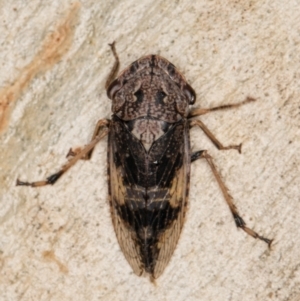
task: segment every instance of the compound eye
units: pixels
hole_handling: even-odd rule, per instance
[[[122,85],[118,79],[115,79],[109,86],[107,89],[107,96],[110,98],[108,99],[113,99],[115,95],[122,87]]]
[[[194,90],[193,89],[190,85],[186,84],[183,89],[183,91],[187,98],[190,105],[194,104],[196,99],[196,95]]]

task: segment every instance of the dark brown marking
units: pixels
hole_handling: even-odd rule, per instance
[[[167,95],[164,91],[160,90],[158,92],[157,90],[156,97],[156,102],[157,106],[159,104],[164,105],[164,100]]]
[[[131,231],[135,231],[137,234],[137,243],[142,260],[142,263],[147,273],[153,274],[155,265],[159,251],[158,247],[160,234],[170,227],[173,222],[176,221],[180,208],[172,208],[167,200],[160,202],[155,202],[145,208],[142,208],[137,204],[142,201],[128,201],[128,203],[117,207],[117,211],[121,219],[127,224]]]
[[[143,101],[144,94],[142,90],[140,89],[138,90],[134,93],[134,94],[136,98],[136,102],[138,103],[142,103]]]
[[[167,69],[168,72],[171,78],[172,77],[175,75],[175,66],[171,63],[169,63]]]

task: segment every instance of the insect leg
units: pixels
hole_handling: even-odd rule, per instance
[[[240,154],[241,152],[241,150],[242,144],[236,145],[223,146],[223,145],[213,134],[204,124],[202,121],[198,120],[191,120],[190,123],[190,127],[192,127],[196,125],[200,127],[206,135],[213,143],[219,150],[221,150],[236,149]]]
[[[102,119],[97,122],[91,141],[92,141],[97,137],[100,132],[104,127],[108,127],[109,125],[110,120],[104,119]],[[82,148],[78,148],[75,150],[74,151],[71,147],[66,157],[70,157],[69,156],[73,157],[80,153],[82,150]],[[94,149],[93,147],[84,157],[81,157],[82,160],[90,160]]]
[[[46,178],[46,180],[33,182],[27,182],[21,181],[17,178],[16,185],[17,186],[27,186],[36,187],[48,185],[53,185],[62,175],[80,159],[88,154],[95,146],[99,141],[107,135],[109,130],[107,126],[105,131],[104,129],[100,134],[99,134],[87,145],[66,164],[57,172],[53,174]]]
[[[233,202],[233,197],[229,194],[228,189],[222,180],[220,175],[217,170],[213,161],[213,158],[208,154],[206,150],[201,150],[203,151],[194,152],[191,157],[192,162],[198,159],[202,159],[202,158],[206,159],[206,160],[210,167],[217,181],[225,199],[229,207],[232,214],[237,227],[241,228],[242,229],[249,235],[255,238],[257,238],[267,243],[270,249],[271,244],[273,240],[261,236],[253,230],[245,226],[247,225],[239,214],[237,209]]]
[[[115,62],[110,72],[106,81],[105,87],[106,91],[112,81],[114,80],[118,72],[119,68],[120,61],[119,60],[115,47],[115,41],[111,44],[108,45],[110,46],[112,51],[115,58]]]
[[[200,108],[192,109],[189,113],[188,118],[190,118],[206,114],[213,111],[236,108],[243,105],[256,100],[256,99],[249,97],[248,97],[243,101],[239,103],[223,105],[211,108]]]

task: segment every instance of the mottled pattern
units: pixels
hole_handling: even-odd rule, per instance
[[[131,132],[143,145],[146,151],[149,151],[150,147],[151,147],[153,142],[159,138],[165,133],[166,133],[169,127],[169,124],[164,121],[156,120],[158,119],[146,118],[141,118],[127,122],[127,126],[128,128]]]
[[[191,157],[189,142],[189,126],[186,118],[189,106],[195,99],[194,92],[174,66],[166,60],[158,56],[147,56],[131,64],[110,86],[107,93],[112,100],[112,105],[114,114],[110,123],[108,156],[109,176],[109,192],[112,218],[116,234],[122,251],[136,274],[140,275],[145,272],[156,278],[162,273],[169,261],[175,249],[184,222],[189,188],[190,164]]]
[[[183,117],[187,117],[188,111],[188,105],[194,103],[195,99],[195,94],[192,88],[188,85],[183,77],[170,62],[159,56],[152,55],[144,57],[133,63],[126,69],[122,73],[110,86],[107,93],[109,97],[113,100],[112,109],[113,113],[125,121],[143,117],[147,117],[156,118],[163,121],[170,122],[175,122],[179,120]]]

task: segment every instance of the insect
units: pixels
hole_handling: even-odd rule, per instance
[[[190,146],[189,129],[194,126],[200,127],[206,135],[219,150],[235,149],[241,153],[241,145],[223,146],[202,122],[195,117],[214,111],[235,108],[255,100],[249,97],[243,102],[205,109],[190,109],[196,98],[194,90],[172,63],[157,55],[149,55],[141,58],[134,62],[117,77],[119,66],[119,60],[114,43],[110,45],[115,61],[106,83],[107,96],[112,100],[112,120],[99,120],[90,143],[77,151],[70,150],[68,163],[60,170],[42,181],[32,182],[17,181],[17,185],[37,187],[55,183],[64,173],[80,159],[89,159],[96,144],[108,134],[108,153],[107,160],[109,180],[109,199],[112,219],[118,242],[129,264],[137,275],[149,274],[151,279],[158,278],[166,267],[176,247],[184,223],[188,202],[191,162],[204,158],[209,165],[229,207],[237,227],[243,229],[246,233],[267,243],[270,247],[272,240],[264,237],[247,227],[234,204],[232,198],[218,172],[212,158],[206,150],[192,152]]]

